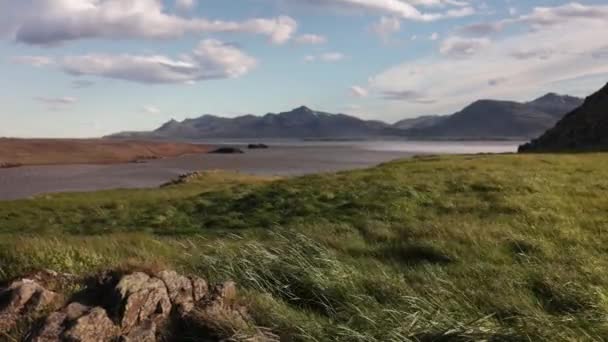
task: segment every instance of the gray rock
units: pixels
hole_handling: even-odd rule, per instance
[[[87,313],[76,320],[70,328],[63,333],[63,340],[77,342],[99,342],[112,341],[118,336],[118,329],[112,322],[103,308],[95,307]]]
[[[119,313],[121,328],[126,332],[128,332],[137,325],[147,320],[159,321],[167,318],[170,313],[172,306],[167,289],[163,281],[157,278],[151,277],[143,273],[140,272],[125,276],[121,279],[116,287],[116,292],[118,295],[118,304],[124,304]]]
[[[123,342],[156,342],[156,334],[157,328],[156,324],[152,321],[148,320],[149,321],[144,322],[135,328],[127,335],[121,336],[120,341]]]
[[[22,279],[12,283],[8,288],[0,291],[0,303],[5,303],[0,309],[0,332],[7,332],[13,328],[17,321],[21,319],[23,315],[39,312],[53,303],[59,296],[54,292],[47,290],[36,282],[30,279]]]

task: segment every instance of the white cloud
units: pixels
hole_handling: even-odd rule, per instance
[[[207,33],[220,32],[249,33],[267,36],[272,43],[281,44],[287,42],[297,29],[297,22],[290,17],[285,16],[263,19],[251,19],[239,22],[233,21],[210,20],[203,18],[185,18],[165,12],[162,1],[156,0],[30,0],[16,3],[12,1],[0,1],[0,36],[7,36],[19,42],[35,45],[51,45],[73,40],[98,38],[113,39],[166,39],[178,37],[191,33]]]
[[[256,60],[244,53],[236,47],[213,39],[202,40],[194,51],[187,55],[183,55],[178,59],[172,59],[168,57],[159,55],[131,55],[127,54],[117,55],[92,54],[88,55],[65,57],[61,62],[61,68],[66,72],[73,75],[87,75],[118,79],[142,83],[186,83],[201,80],[241,77],[256,66]]]
[[[176,0],[175,3],[176,7],[180,10],[184,11],[188,11],[194,9],[197,5],[197,0]]]
[[[435,33],[433,33],[429,36],[429,40],[434,41],[435,41],[439,39],[439,35],[436,31]]]
[[[534,30],[519,30],[505,37],[495,39],[491,42],[484,38],[469,39],[460,37],[450,37],[442,42],[441,49],[442,54],[432,57],[427,56],[395,66],[372,78],[368,86],[372,92],[382,94],[387,98],[405,98],[397,108],[419,113],[449,113],[479,98],[509,98],[522,100],[550,91],[559,91],[573,80],[593,78],[608,74],[608,64],[602,56],[606,56],[606,41],[597,37],[608,37],[608,20],[598,18],[608,18],[608,6],[585,6],[570,4],[554,8],[534,9],[530,14],[519,17],[517,22],[528,24]],[[418,99],[417,95],[422,95],[422,99],[440,99],[441,101],[424,103],[412,101]],[[391,111],[392,106],[389,101],[387,111]],[[562,21],[555,21],[558,16]]]
[[[49,97],[39,96],[41,97],[36,97],[35,100],[51,105],[69,105],[73,104],[77,102],[77,99],[76,99],[72,97]]]
[[[352,86],[351,88],[350,86],[350,91],[353,96],[361,98],[367,97],[369,94],[368,90],[360,86]]]
[[[386,17],[382,16],[378,22],[372,25],[372,31],[378,36],[385,42],[389,41],[390,36],[397,32],[401,31],[401,24],[400,19],[392,17]]]
[[[490,45],[490,40],[486,38],[464,38],[456,36],[451,36],[453,37],[449,37],[442,42],[440,48],[440,53],[444,55],[461,58],[470,56],[475,54],[481,49]]]
[[[295,38],[294,41],[298,44],[302,44],[302,45],[306,44],[311,45],[318,45],[327,43],[327,38],[324,36],[312,34],[304,34]]]
[[[14,63],[21,64],[30,65],[36,67],[44,67],[53,64],[54,62],[52,58],[44,56],[17,56],[10,58],[10,61]]]
[[[469,7],[466,9],[451,9],[444,12],[438,12],[426,13],[422,12],[416,8],[417,6],[432,7],[438,9],[442,9],[447,6],[464,7],[468,5],[468,2],[455,0],[410,0],[406,1],[402,0],[283,0],[301,4],[305,4],[329,8],[342,9],[349,11],[357,10],[365,13],[374,12],[381,14],[399,18],[417,21],[432,21],[452,17],[457,17],[472,14],[473,9]]]
[[[141,108],[141,111],[148,114],[157,114],[161,112],[160,109],[159,109],[155,106],[150,105],[146,105]]]
[[[304,61],[307,62],[313,62],[317,61],[326,62],[337,62],[342,60],[346,58],[347,57],[343,54],[338,52],[331,52],[327,53],[324,53],[318,56],[312,55],[305,56]]]

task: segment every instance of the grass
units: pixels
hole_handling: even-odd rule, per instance
[[[423,157],[384,164],[372,169],[287,179],[256,178],[230,173],[206,173],[192,182],[151,190],[125,190],[78,194],[49,195],[29,200],[0,203],[0,281],[5,281],[33,269],[45,268],[85,275],[102,269],[123,267],[127,264],[172,267],[216,281],[232,279],[238,283],[256,325],[266,327],[286,341],[608,341],[608,233],[608,154],[578,154],[574,155],[522,155]]]

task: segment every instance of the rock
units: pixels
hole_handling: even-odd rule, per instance
[[[191,323],[208,330],[213,341],[226,337],[226,331],[238,331],[253,327],[244,307],[238,305],[236,283],[229,282],[210,288],[204,279],[197,277],[187,277],[170,270],[157,273],[153,276],[140,272],[124,275],[113,273],[104,273],[103,277],[93,283],[88,283],[87,288],[77,297],[90,305],[73,302],[59,310],[48,315],[43,322],[30,330],[22,340],[32,342],[44,342],[67,341],[80,342],[131,341],[153,342],[157,340],[158,327],[178,327],[200,332],[197,328],[192,328]],[[3,303],[0,320],[0,325],[10,324],[9,329],[19,320],[23,319],[22,313],[31,310],[38,311],[48,306],[58,295],[45,289],[35,280],[23,279],[13,283],[10,287],[3,291],[0,303]],[[44,279],[45,284],[63,284],[60,274],[46,272],[35,279]],[[179,336],[185,331],[162,330],[171,332],[168,338]],[[206,335],[202,336],[194,335],[204,339]]]
[[[67,317],[66,312],[55,312],[48,316],[44,322],[41,328],[30,337],[27,341],[32,342],[51,342],[59,340],[65,328],[64,324],[65,324]]]
[[[121,279],[115,289],[118,296],[116,304],[125,304],[119,311],[119,318],[122,330],[128,332],[137,325],[147,320],[163,320],[167,318],[171,310],[171,303],[167,289],[163,281],[157,278],[151,277],[144,273],[138,272],[126,276]]]
[[[221,147],[217,149],[210,152],[208,153],[215,154],[242,154],[245,152],[241,150],[241,149],[233,147]]]
[[[33,280],[29,279],[22,279],[12,283],[8,288],[0,291],[0,332],[6,332],[13,328],[16,323],[23,318],[23,315],[39,312],[52,304],[60,295],[46,289]]]
[[[121,336],[120,341],[123,342],[156,342],[156,334],[157,328],[156,324],[152,321],[148,320],[148,321],[144,322],[140,325],[134,329],[127,335]]]
[[[85,342],[110,341],[114,339],[118,333],[118,329],[112,322],[103,308],[99,307],[92,308],[78,303],[72,303],[63,309],[48,316],[39,330],[33,334],[29,341],[34,342],[49,342],[63,340]]]
[[[158,274],[158,276],[164,283],[166,287],[172,304],[181,313],[186,313],[192,310],[194,306],[194,297],[192,283],[190,279],[184,276],[178,274],[174,271],[163,271]]]
[[[192,281],[193,293],[194,301],[199,302],[204,299],[204,298],[208,293],[209,291],[207,282],[203,279],[202,278],[193,276],[194,277],[190,277],[191,283]]]
[[[269,147],[268,145],[264,144],[249,144],[248,147],[250,149],[268,149]]]
[[[95,342],[112,341],[118,336],[118,328],[113,323],[107,315],[106,311],[100,307],[95,307],[75,321],[72,326],[63,333],[63,340],[78,342]]]

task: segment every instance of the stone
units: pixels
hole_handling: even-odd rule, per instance
[[[177,309],[181,313],[186,313],[192,310],[194,306],[194,299],[192,283],[190,279],[184,276],[178,274],[174,271],[163,271],[158,274],[158,276],[164,283],[167,289],[171,302]]]
[[[156,324],[152,321],[149,320],[144,322],[135,328],[127,335],[121,336],[120,341],[123,342],[156,342],[156,334],[157,328]]]
[[[194,276],[190,278],[192,284],[194,301],[198,302],[202,301],[207,294],[208,294],[209,290],[207,282],[203,279],[199,277]]]
[[[17,321],[24,315],[39,312],[52,304],[60,295],[46,289],[33,280],[29,279],[22,279],[12,282],[9,287],[0,292],[0,332],[6,332],[13,328]]]
[[[48,316],[45,320],[42,326],[33,336],[28,339],[28,341],[33,342],[51,342],[60,340],[61,335],[65,328],[64,324],[65,324],[67,316],[65,312],[55,312]]]
[[[112,341],[118,336],[118,328],[113,323],[107,315],[106,311],[100,307],[95,307],[75,321],[72,326],[63,333],[63,340],[77,342],[99,342]]]
[[[120,323],[123,331],[128,332],[138,324],[147,320],[163,320],[167,318],[170,313],[172,307],[167,288],[162,280],[154,277],[151,277],[144,273],[138,272],[123,277],[119,282],[115,290],[118,295],[117,304],[125,306],[119,309]]]

